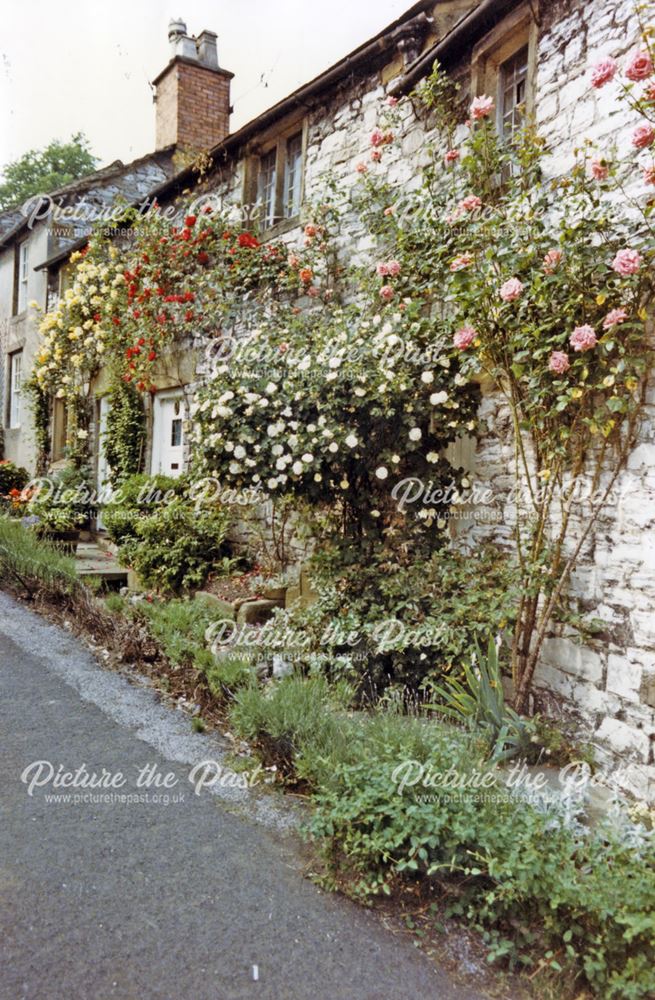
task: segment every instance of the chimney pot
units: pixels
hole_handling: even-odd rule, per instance
[[[197,41],[198,55],[201,64],[207,68],[215,70],[219,68],[217,49],[217,34],[208,30],[203,30],[198,37]]]

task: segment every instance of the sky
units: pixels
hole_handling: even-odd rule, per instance
[[[207,28],[218,33],[219,64],[235,73],[232,83],[232,132],[367,40],[409,8],[413,0],[55,0],[3,0],[0,45],[0,166],[55,139],[66,140],[77,131],[85,132],[101,166],[119,158],[127,162],[154,149],[155,111],[149,82],[165,67],[168,59],[168,20],[181,17],[192,36]]]

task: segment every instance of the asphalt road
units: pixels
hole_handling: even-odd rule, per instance
[[[162,704],[152,690],[104,668],[66,630],[50,625],[0,592],[0,999],[5,1000],[155,1000],[239,1000],[253,997],[268,1000],[480,1000],[434,968],[408,941],[387,931],[373,914],[341,898],[322,892],[302,875],[302,857],[293,833],[294,812],[270,790],[214,787],[196,795],[189,776],[197,762],[220,759],[225,749],[215,736],[191,734],[188,716]],[[121,788],[53,787],[58,768],[74,773],[84,764],[88,773],[124,776]],[[168,788],[136,786],[137,775],[145,768],[176,783]],[[106,800],[76,802],[52,796],[106,795]],[[150,801],[129,801],[127,797],[147,794]],[[168,794],[168,804],[153,799]]]

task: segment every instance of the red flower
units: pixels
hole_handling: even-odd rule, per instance
[[[194,314],[192,310],[187,310],[185,314],[185,319],[188,323],[189,322],[193,320]]]
[[[184,242],[189,240],[191,236],[191,232],[189,228],[185,228],[180,235],[180,240],[181,238]]]
[[[186,291],[184,294],[183,299],[180,301],[191,302],[195,300],[195,296],[193,292],[191,291]]]
[[[196,220],[196,216],[192,215],[190,215],[185,218],[185,226],[189,228],[192,228],[195,224]]]
[[[151,260],[150,259],[148,254],[144,252],[142,255],[142,260],[147,263]]]
[[[153,349],[149,353],[148,357],[148,361],[153,362],[156,358],[156,353]]]
[[[101,321],[101,314],[99,313],[95,313],[93,317],[93,318],[96,323]]]
[[[198,262],[202,264],[206,264],[209,260],[209,256],[203,249],[198,255]]]
[[[251,234],[247,232],[239,234],[238,241],[239,246],[243,248],[256,248],[260,246],[259,241]]]
[[[145,340],[142,336],[138,341],[138,346],[142,346],[145,344]]]

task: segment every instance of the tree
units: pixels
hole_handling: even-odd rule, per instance
[[[37,193],[51,191],[90,174],[96,169],[97,158],[91,154],[88,139],[81,131],[71,137],[70,141],[65,143],[55,140],[41,150],[30,150],[14,161],[7,164],[2,171],[3,180],[0,184],[0,211],[22,203]]]

